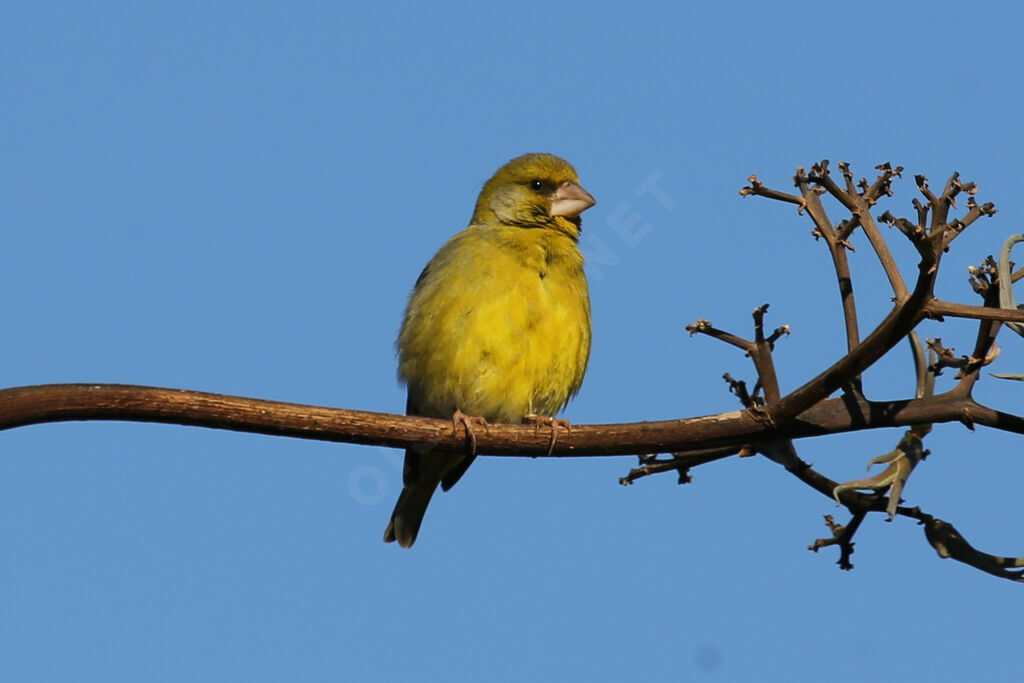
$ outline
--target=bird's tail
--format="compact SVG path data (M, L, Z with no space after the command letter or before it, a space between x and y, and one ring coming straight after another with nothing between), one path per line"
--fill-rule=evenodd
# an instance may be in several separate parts
M404 487L397 501L389 523L384 534L384 542L397 542L401 547L408 548L412 546L416 539L427 507L437 486L436 482L431 486L425 486L423 481L413 485Z

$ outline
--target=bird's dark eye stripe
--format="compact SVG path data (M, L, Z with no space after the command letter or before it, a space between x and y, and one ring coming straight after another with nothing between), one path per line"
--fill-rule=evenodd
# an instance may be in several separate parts
M543 191L553 191L555 185L550 181L543 180L537 178L530 180L528 184L531 189L538 192Z

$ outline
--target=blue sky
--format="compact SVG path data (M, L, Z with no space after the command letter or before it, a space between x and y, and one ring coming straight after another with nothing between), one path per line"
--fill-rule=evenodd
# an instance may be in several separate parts
M792 208L736 194L750 173L786 190L794 168L826 158L850 161L859 176L888 160L909 171L885 208L909 213L915 172L940 185L956 169L1001 211L971 228L944 260L939 295L975 304L965 272L1021 228L1022 9L1010 3L867 3L856 7L794 3L640 3L614 10L572 1L545 5L274 3L12 3L5 4L0 23L0 184L3 386L82 381L152 384L393 413L405 408L392 348L406 296L422 266L446 238L465 226L481 183L506 159L528 151L552 151L572 161L599 204L585 215L595 338L588 377L564 416L579 424L691 416L736 409L721 373L753 380L749 361L733 349L683 331L698 316L747 335L753 308L771 301L769 324L793 326L776 354L784 390L797 387L843 353L841 319L827 254ZM70 422L0 433L0 675L17 681L653 680L957 680L990 678L1019 668L1020 587L937 558L913 522L870 517L858 533L853 572L838 571L832 549L814 555L804 548L825 531L821 515L843 512L764 459L727 460L695 471L693 485L678 487L670 475L618 486L635 459L541 460L483 457L457 488L436 498L411 553L380 542L400 481L400 455L393 451L160 425ZM978 547L998 554L1022 553L1019 438L947 424L927 438L932 453L904 492L908 502L954 523ZM860 477L869 458L892 449L900 430L802 441L799 454L836 480ZM852 262L864 329L889 310L887 285L867 248L858 248ZM914 381L901 347L864 377L871 398L907 397ZM984 378L978 399L1011 410L1020 405L1020 385ZM921 328L964 354L973 345L974 325L954 322ZM996 372L1024 372L1024 341L1004 334ZM616 222L635 213L643 234L625 240ZM911 275L914 251L893 235L894 252ZM652 176L670 201L636 192Z

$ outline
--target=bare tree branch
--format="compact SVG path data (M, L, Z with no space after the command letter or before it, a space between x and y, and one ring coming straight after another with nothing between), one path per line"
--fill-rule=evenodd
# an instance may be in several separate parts
M826 241L835 272L845 324L847 353L796 390L782 394L773 355L776 342L790 331L786 325L765 333L766 303L753 310L753 340L716 328L704 318L686 328L691 333L711 337L744 351L758 375L751 391L745 381L724 376L745 409L685 419L605 425L576 425L556 442L530 425L492 424L469 445L467 432L452 421L306 405L177 389L109 384L59 384L0 389L0 430L53 422L84 420L118 420L177 424L298 438L416 449L424 454L468 451L472 446L478 454L528 457L639 456L640 463L619 480L625 485L654 474L676 471L679 483L689 483L691 469L726 457L763 454L811 488L847 507L852 517L846 526L826 517L832 537L817 539L810 549L838 546L840 567L850 569L854 534L872 511L911 518L924 525L927 540L939 553L1001 578L1024 582L1024 559L995 556L975 550L951 525L913 507L900 506L900 497L912 469L928 454L922 443L934 424L958 422L971 429L979 425L1014 434L1024 434L1024 417L979 404L971 394L982 368L998 357L997 336L1004 323L1024 323L1024 311L1016 310L1008 284L1024 277L1024 268L1010 274L1009 242L998 265L990 256L971 270L970 286L983 298L981 306L935 300L933 293L941 260L957 236L977 220L997 213L992 203L977 204L977 187L953 174L937 195L922 174L914 177L923 200L913 199L913 220L887 211L874 218L869 211L884 197L893 196L892 184L904 169L882 163L875 181L855 180L847 164L839 163L843 185L834 182L826 160L793 175L799 195L770 189L752 175L741 193L793 204L814 223L813 235ZM890 465L881 475L839 484L798 457L796 439L885 427L909 427L894 450L870 461ZM865 233L893 291L894 307L865 338L861 336L850 268L851 238L858 227ZM916 380L914 399L882 401L865 399L860 375L906 337L910 341ZM924 320L942 321L947 316L979 321L971 354L958 356L937 337L929 341L930 363L914 330ZM896 228L920 255L912 290L907 285L875 220ZM935 376L945 367L956 367L958 384L947 392L933 396ZM822 201L823 194L834 198L850 215L837 224L829 216ZM968 196L961 218L949 218L960 194Z
M837 524L832 515L824 515L824 522L833 535L828 538L818 538L807 548L816 553L820 548L836 545L840 546L841 554L837 563L842 570L853 570L853 565L850 559L854 551L853 537L867 513L862 511L853 515L850 522L846 525Z
M0 389L0 431L35 424L88 420L110 420L175 424L306 439L405 448L429 444L448 449L468 449L463 433L455 433L450 420L324 407L177 389L113 384L53 384ZM748 443L782 438L795 439L887 427L907 427L922 422L975 424L1024 435L1024 417L988 408L967 397L948 392L934 397L891 401L869 401L848 396L822 401L789 423L772 429L742 410L686 419L601 425L574 425L570 434L560 435L552 457L606 456L677 452L703 448L734 447L737 451ZM549 435L529 425L491 424L488 432L477 434L478 454L529 457L546 457L550 442Z

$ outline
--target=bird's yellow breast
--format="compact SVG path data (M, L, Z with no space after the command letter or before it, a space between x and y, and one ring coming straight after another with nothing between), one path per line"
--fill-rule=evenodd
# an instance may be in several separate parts
M588 360L590 344L590 308L582 257L573 238L554 230L497 225L471 226L451 239L428 264L411 296L398 342L400 378L409 385L410 403L418 414L449 418L455 409L496 422L519 422L527 415L555 415L579 389Z

